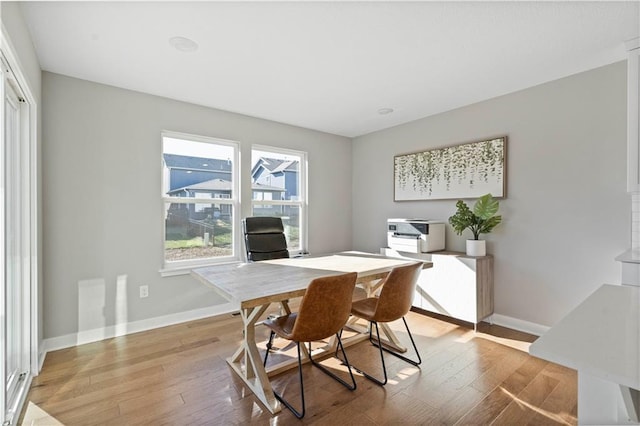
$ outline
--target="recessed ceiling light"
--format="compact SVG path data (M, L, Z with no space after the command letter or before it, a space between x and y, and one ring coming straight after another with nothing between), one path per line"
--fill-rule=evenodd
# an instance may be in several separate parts
M198 48L198 44L194 41L190 39L184 37L178 36L169 38L169 43L176 49L182 52L195 52Z
M382 108L377 111L379 115L386 115L391 113L395 111L391 108Z

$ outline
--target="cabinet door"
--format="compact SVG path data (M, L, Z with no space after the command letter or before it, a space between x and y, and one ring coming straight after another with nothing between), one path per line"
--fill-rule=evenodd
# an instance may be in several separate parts
M416 295L420 302L422 309L470 322L477 323L476 260L472 258L433 254L433 268L423 270L419 281Z

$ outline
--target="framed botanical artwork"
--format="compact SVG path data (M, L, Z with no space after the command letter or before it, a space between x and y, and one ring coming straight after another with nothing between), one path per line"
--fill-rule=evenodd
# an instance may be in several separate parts
M503 136L495 138L414 153L394 156L394 201L476 198L488 193L497 198L506 197L506 154L507 136Z

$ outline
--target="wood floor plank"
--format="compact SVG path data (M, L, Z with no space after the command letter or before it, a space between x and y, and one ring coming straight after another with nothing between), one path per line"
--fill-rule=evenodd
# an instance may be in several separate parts
M69 367L67 362L59 368L54 367L42 373L34 380L38 384L51 384L62 380L64 382L69 375L79 378L90 376L97 378L102 373L108 376L112 376L115 374L127 374L136 370L145 368L151 363L158 359L180 353L190 349L206 346L219 341L218 337L210 337L207 339L201 340L184 345L176 344L155 346L151 345L145 350L136 351L132 354L125 353L93 360L87 363L79 362L74 366Z
M106 425L115 426L127 425L131 426L136 425L146 425L154 423L168 415L174 410L184 405L184 402L179 395L169 398L165 398L161 401L154 401L151 403L126 413L121 413L121 415L107 420L104 424Z
M483 400L486 396L485 394L472 387L469 386L462 389L446 403L438 407L438 423L442 425L453 425L458 423L463 417Z
M477 333L466 326L411 312L408 321L423 360L418 368L385 353L390 382L382 388L356 373L357 389L351 392L313 366L306 364L303 368L307 414L301 422L286 409L272 416L227 365L226 358L232 355L243 338L240 317L228 315L213 317L48 353L41 375L34 379L27 398L67 426L112 425L239 425L250 424L267 425L332 424L351 425L432 424L450 425L457 424L576 424L577 379L575 371L529 356L523 349L536 337L495 326L482 325ZM366 341L347 348L349 361L368 371L381 373L379 351ZM295 369L272 378L272 384L297 406L301 394ZM347 378L344 366L336 360L326 359L322 363ZM406 344L410 344L402 322L390 324ZM267 338L267 329L258 326L256 333L259 339ZM273 353L273 361L291 355L284 353ZM287 346L285 340L277 344Z
M574 370L564 369L566 371L549 371L546 368L543 372L559 380L558 385L539 406L539 408L526 424L531 425L551 425L560 424L571 425L577 423L577 374ZM558 365L550 363L548 367L552 370L557 370Z
M546 362L533 357L526 357L521 366L512 373L486 397L460 420L458 424L489 424L499 416L513 400L513 395L518 395L535 377L544 367Z
M408 424L419 424L426 419L432 418L437 415L437 410L419 399L413 396L402 393L397 393L389 398L385 398L384 403L378 406L374 406L368 409L365 413L369 418L375 419L376 423L381 424L405 423Z
M494 351L495 345L491 345L481 341L472 341L458 346L463 350L457 353L446 351L441 354L446 361L437 368L421 368L424 379L417 380L415 384L405 390L405 392L418 393L425 395L425 402L435 406L439 404L428 395L442 390L448 387L452 387L456 389L467 384L466 376L470 381L487 369L482 366L490 360L489 355Z
M476 357L472 359L465 367L447 377L443 380L431 383L428 382L423 388L422 398L431 405L436 407L440 407L446 404L456 397L462 390L470 386L477 379L491 369L500 366L505 359L509 356L508 352L503 348L493 345L493 347L476 353ZM477 393L482 394L478 390Z
M494 366L482 374L472 382L471 386L484 393L487 393L491 391L501 383L527 360L528 355L517 351L512 353L509 357L505 358L504 362Z
M544 374L539 374L517 395L511 395L512 399L510 403L496 418L492 423L492 425L500 426L498 425L508 426L516 424L525 424L536 414L541 410L540 406L558 384L558 380Z
M115 406L121 401L129 398L133 398L147 394L149 388L157 387L168 388L177 383L183 383L198 378L214 375L214 371L206 370L173 376L160 367L160 371L156 371L158 366L153 368L156 373L139 378L128 376L118 377L112 380L92 385L79 395L71 398L50 400L43 402L42 406L50 410L53 414L61 416L64 412L81 410L85 407L92 405L99 405L106 409Z
M75 425L80 425L87 426L100 425L104 424L105 419L115 418L119 417L120 413L117 406L104 409L98 405L91 407L87 407L81 410L68 412L64 414L64 426Z

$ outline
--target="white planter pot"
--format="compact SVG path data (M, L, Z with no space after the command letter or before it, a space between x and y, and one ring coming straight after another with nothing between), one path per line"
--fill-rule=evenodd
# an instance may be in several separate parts
M486 240L466 240L466 254L469 256L486 256Z

